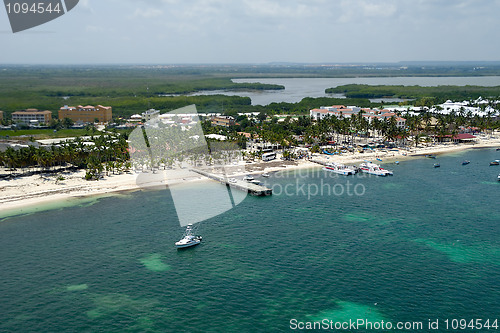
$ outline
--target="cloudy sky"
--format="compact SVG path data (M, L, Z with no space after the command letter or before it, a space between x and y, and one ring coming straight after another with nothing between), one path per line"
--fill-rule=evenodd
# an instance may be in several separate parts
M0 8L0 63L59 64L104 63L108 64L131 63L244 63L299 62L315 63L390 62L414 60L500 60L500 0L80 0L79 4L64 16L33 29L15 34L11 32L5 8Z

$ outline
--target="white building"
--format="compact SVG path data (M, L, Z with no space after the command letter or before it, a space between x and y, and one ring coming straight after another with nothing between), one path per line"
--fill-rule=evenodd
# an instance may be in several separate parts
M370 123L376 118L382 120L386 120L395 117L397 127L403 128L406 127L406 119L398 116L397 114L386 109L381 110L375 109L362 109L358 107L352 106L346 107L342 105L337 105L339 106L323 107L323 106L318 109L314 109L310 110L310 115L314 120L318 120L323 119L329 116L331 117L344 118L350 118L354 115L357 115L361 112L363 112L363 116Z
M148 121L159 116L161 111L153 109L150 109L142 113L142 118L146 121Z

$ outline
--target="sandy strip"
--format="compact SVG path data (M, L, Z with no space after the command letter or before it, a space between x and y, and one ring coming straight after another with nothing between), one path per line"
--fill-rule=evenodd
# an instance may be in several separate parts
M102 196L116 194L120 192L138 190L149 188L165 188L170 185L202 180L202 176L184 171L174 179L170 176L168 180L162 173L150 174L125 173L123 174L106 176L98 181L87 181L84 179L85 173L84 169L76 172L68 172L61 174L65 179L62 181L56 181L57 175L35 175L27 177L20 177L8 180L0 180L0 216L6 216L18 214L24 212L26 208L33 206L39 206L56 202L61 203L75 199L79 199L92 196Z
M7 180L0 180L0 211L2 216L22 213L28 207L45 205L50 202L64 202L72 199L100 195L109 195L113 193L157 187L163 188L177 184L184 184L189 182L206 180L207 179L186 169L181 169L165 171L161 170L157 173L131 173L116 175L109 175L98 181L88 181L84 180L85 171L81 170L76 172L62 174L65 180L57 182L56 175L44 176L36 175ZM365 160L376 161L377 157L382 159L383 163L417 158L426 154L440 154L456 152L474 148L500 147L500 138L487 138L473 144L441 144L417 149L390 151L372 151L365 153L348 153L340 155L334 155L314 154L313 159L328 162L336 161L345 164L358 164ZM286 161L276 160L269 162L252 163L248 164L243 163L224 167L229 177L236 177L251 173L255 174L274 171L319 167L319 165L306 160L296 161Z
M314 159L326 162L337 162L345 164L359 164L365 160L377 163L377 158L383 161L379 163L384 163L398 161L402 161L422 157L426 155L436 155L454 153L469 149L490 148L500 148L500 138L496 137L478 140L473 144L455 144L451 143L437 144L429 144L428 146L412 147L408 150L404 150L400 149L396 150L376 151L367 151L364 153L347 153L340 155L335 155L315 154Z

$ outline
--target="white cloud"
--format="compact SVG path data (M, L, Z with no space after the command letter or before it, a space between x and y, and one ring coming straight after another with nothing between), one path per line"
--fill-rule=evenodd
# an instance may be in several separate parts
M94 13L94 11L91 5L90 0L79 0L77 7L75 7L77 11L83 11L87 12Z
M387 19L395 16L398 10L398 2L391 0L380 0L376 2L364 0L342 0L340 3L339 13L338 18L340 22L347 23L364 23L364 20L374 19L377 20ZM399 2L399 6L401 6L401 2Z
M135 17L146 18L150 18L158 16L161 16L163 13L163 11L159 9L149 8L137 8L134 13L133 16Z
M108 0L104 1L80 0L79 5L66 16L51 22L50 29L57 32L57 38L35 37L27 34L16 36L0 35L0 42L7 46L2 51L2 62L40 62L41 58L34 56L30 50L30 45L39 45L48 61L57 61L59 44L54 41L64 39L69 47L79 48L83 45L96 48L106 48L109 52L96 55L125 62L180 62L259 62L280 61L313 62L338 62L418 60L499 60L500 46L495 43L500 26L496 13L500 12L500 0L270 0ZM463 47L463 41L468 41L475 47ZM146 47L152 51L145 54L141 51ZM11 29L6 23L3 30Z
M317 8L311 4L297 3L290 1L285 2L281 1L259 0L245 0L244 3L248 15L255 16L287 19L287 20L313 16L317 12Z

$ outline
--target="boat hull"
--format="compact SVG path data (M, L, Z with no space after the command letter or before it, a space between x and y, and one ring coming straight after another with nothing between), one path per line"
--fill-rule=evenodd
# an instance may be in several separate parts
M179 249L187 248L195 246L200 244L202 242L200 241L196 241L198 242L194 242L183 244L177 244L176 242L175 246Z
M342 175L346 176L350 175L354 175L355 174L354 171L348 170L341 170L329 167L324 167L323 170L331 172Z
M178 242L175 243L175 246L179 249L191 247L195 246L200 244L202 240L200 236L199 238L193 239L187 242L182 242L182 240Z
M374 171L369 170L361 168L361 172L374 175L384 177L388 176L389 174L384 172Z
M370 174L384 177L387 176L392 176L393 172L380 167L379 165L369 162L367 163L363 163L359 166L359 170L362 172Z

